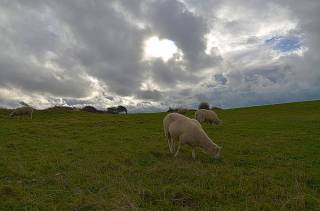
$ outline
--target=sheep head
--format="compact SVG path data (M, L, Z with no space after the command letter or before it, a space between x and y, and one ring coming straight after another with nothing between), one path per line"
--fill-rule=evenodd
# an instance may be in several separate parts
M221 147L217 147L214 153L213 154L213 159L218 160L216 159L220 159L220 155Z
M212 125L222 125L223 123L223 121L219 119L215 120L212 122Z

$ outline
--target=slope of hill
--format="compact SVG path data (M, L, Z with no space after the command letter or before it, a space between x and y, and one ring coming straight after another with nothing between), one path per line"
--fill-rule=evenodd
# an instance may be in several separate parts
M191 151L187 146L183 146L178 158L172 158L163 135L162 122L165 113L122 115L95 114L77 111L34 111L34 119L8 119L9 110L0 110L0 210L22 209L59 210L89 210L114 209L118 210L137 209L151 210L156 209L177 209L256 210L320 210L320 101L308 102L216 111L225 124L217 126L204 125L204 128L217 144L223 147L220 161L211 160L209 156L198 150L196 162L191 159Z

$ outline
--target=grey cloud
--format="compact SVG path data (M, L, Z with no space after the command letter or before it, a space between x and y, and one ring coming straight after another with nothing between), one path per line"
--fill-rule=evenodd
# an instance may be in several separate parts
M265 79L272 84L285 82L286 75L291 73L290 72L290 67L286 66L282 67L283 66L273 66L267 67L269 66L265 66L261 67L257 67L253 69L243 70L242 73L242 78L243 76L246 83L251 83L249 82L255 83L259 85L261 85L262 84L258 81L258 78L263 78ZM235 79L235 80L239 78L238 75ZM230 74L229 77L232 77L232 74Z
M0 97L0 108L13 108L21 106L16 100L12 100L8 99L10 100L6 99L1 99Z
M218 74L214 75L214 77L215 81L219 83L220 84L225 85L227 82L228 81L226 77L223 76L223 74Z
M178 62L171 60L167 63L164 62L160 59L156 59L150 63L151 75L155 82L160 85L164 87L171 86L169 87L174 87L179 83L189 83L193 82L195 83L201 79L195 74L193 74L187 71L183 70L183 65L182 65Z
M190 88L185 88L187 89L183 89L179 91L179 95L186 97L190 95L192 91L192 89Z
M317 0L302 2L298 0L265 1L267 2L240 0L236 1L206 0L201 1L189 0L180 0L140 1L136 0L104 1L55 1L43 0L15 1L0 1L0 89L13 90L23 90L23 96L43 97L34 101L39 103L46 99L48 105L59 103L62 97L63 102L71 105L80 104L91 104L103 108L115 104L125 104L138 112L146 109L157 111L171 105L197 106L198 102L204 100L213 105L228 107L242 106L298 100L320 99L319 48L320 20L319 16L320 4ZM303 39L302 46L308 49L302 57L294 53L275 57L272 47L262 44L265 38L257 35L257 28L261 22L269 26L276 23L271 21L285 19L297 21L297 27L287 35L300 35ZM170 59L167 63L159 59L143 60L143 44L146 39L154 35L174 41L183 54L183 60ZM219 55L214 50L212 55L206 55L206 34L219 29L223 35L232 37L228 44L240 44L244 47ZM16 99L1 94L0 106L14 106ZM223 7L232 8L232 17L225 18L218 16L217 12ZM148 80L155 82L155 89L141 91L141 85ZM287 17L277 13L277 8L285 8L288 12ZM237 36L244 36L243 40L237 40ZM138 103L144 99L149 102ZM213 45L213 50L219 48Z
M98 1L96 4L73 1L68 4L58 4L56 5L59 16L65 23L69 25L77 41L83 45L75 50L75 56L84 67L89 71L90 75L97 77L106 84L109 90L123 96L131 95L138 89L143 78L144 69L140 62L142 54L142 43L146 35L145 31L139 29L127 22L124 17L113 9L113 4L109 2Z
M254 44L258 43L259 39L255 36L251 36L247 39L247 43L250 44Z
M232 34L243 34L249 36L248 42L251 46L246 50L233 52L226 62L226 67L221 71L227 82L224 86L195 86L191 94L196 98L190 100L186 99L184 103L194 107L196 101L206 100L211 104L224 107L233 107L275 103L316 99L320 99L320 73L319 69L320 63L319 53L320 45L319 39L320 31L320 21L318 12L320 5L318 1L310 1L306 4L299 1L290 2L284 1L265 2L263 6L259 5L258 1L238 1L239 5L250 12L255 15L251 20L245 19L236 21L238 25L234 27L229 24L225 24L222 20L217 20L226 27L225 32ZM298 20L298 26L295 32L288 32L291 34L303 34L303 43L308 49L302 57L295 54L282 56L274 61L271 56L273 52L267 47L259 44L260 40L256 39L252 39L252 34L245 32L251 32L255 25L254 21L260 21L264 18L269 19L272 15L276 15L272 9L275 6L289 9L291 20ZM198 1L187 1L191 6L195 6L198 14L205 14L213 18L217 8L226 4L235 5L235 1L206 1L203 4ZM212 84L212 81L206 80L205 84ZM219 83L219 78L214 77ZM248 20L253 22L248 24ZM212 6L216 3L217 7ZM212 23L214 28L215 22ZM172 101L176 100L169 98Z
M74 98L65 98L61 100L63 105L64 104L71 106L85 105L89 105L92 104L92 101L88 100L81 100ZM60 101L59 103L61 103Z
M36 7L28 7L26 8L19 4L21 3L16 1L9 2L4 2L0 3L1 7L1 12L4 16L8 17L8 20L5 19L1 21L1 25L4 25L1 28L1 33L2 41L7 40L7 46L12 48L16 47L26 52L31 53L36 56L40 57L48 51L55 51L58 43L57 42L58 36L54 29L56 23L49 12L46 12L46 8L41 4Z
M0 87L7 88L17 88L30 93L42 93L54 95L58 97L64 96L83 97L90 95L90 82L81 75L84 72L70 68L57 72L44 65L54 60L46 57L50 55L58 55L64 52L59 52L62 42L57 34L57 31L54 31L58 23L55 22L54 17L44 5L40 3L36 5L23 5L16 1L9 2L2 2L2 13L6 18L0 20L1 27L0 40L1 47L0 60ZM67 56L64 55L60 58L67 60Z
M162 95L160 91L156 90L142 90L144 91L140 91L137 96L138 98L145 99L153 100L158 101L162 98Z
M97 78L108 87L108 91L125 96L133 95L138 90L143 79L144 69L141 62L142 49L142 43L145 37L145 32L128 23L122 15L114 10L113 6L114 1L105 2L103 1L87 2L81 1L69 1L65 2L53 1L46 1L40 2L36 1L25 3L17 1L5 5L13 18L9 24L13 30L4 30L11 32L4 35L11 38L14 42L13 47L23 51L27 55L32 55L44 62L47 60L42 56L49 52L53 52L56 57L49 59L54 62L67 72L77 68L69 75L75 78L75 81L79 87L74 89L74 97L79 97L78 91L86 89L86 95L93 90L87 85L82 85L81 79L76 71L80 68L89 75ZM53 86L57 85L56 89L66 90L65 93L69 93L68 89L72 84L72 80L65 84L59 83L59 81L42 78L43 84L39 82L32 85L28 82L28 86L34 86L34 89L40 88L52 91L52 87L46 87L46 83ZM20 79L32 81L30 73L23 76L19 76ZM23 10L25 15L22 17L15 15ZM31 61L23 60L27 65L31 65ZM51 93L55 95L60 93L53 90ZM20 83L23 87L27 84ZM63 72L62 77L67 75ZM66 41L67 46L64 45Z
M107 99L111 101L115 100L114 99L114 97L106 95L107 94L103 93L103 96Z
M9 88L13 87L21 89L25 91L35 92L42 93L49 93L53 94L57 96L63 96L84 97L90 94L87 88L90 84L89 82L83 79L78 75L67 75L66 73L63 79L58 78L55 74L48 69L34 64L28 61L24 61L24 58L14 57L5 55L0 53L0 87L4 87Z
M149 6L148 15L152 25L152 29L163 38L169 39L174 41L178 47L182 50L186 60L188 71L197 71L200 69L216 65L222 59L217 55L205 55L206 45L205 35L209 32L209 28L205 19L187 10L186 5L178 1L161 0L152 2Z

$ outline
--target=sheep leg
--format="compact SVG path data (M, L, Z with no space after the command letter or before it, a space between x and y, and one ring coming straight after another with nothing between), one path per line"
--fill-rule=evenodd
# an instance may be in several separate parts
M178 148L174 156L177 157L178 154L180 150L181 144L181 142L179 140Z
M173 152L171 141L169 137L167 140L168 141L168 145L170 153L174 153Z
M173 139L171 139L171 145L172 153L174 153L175 149L175 140Z
M195 161L196 156L195 149L194 147L192 150L192 157Z

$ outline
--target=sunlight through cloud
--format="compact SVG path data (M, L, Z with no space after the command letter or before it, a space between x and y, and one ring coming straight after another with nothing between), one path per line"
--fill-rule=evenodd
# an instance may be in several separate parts
M162 60L167 61L173 57L175 55L174 54L178 53L178 49L174 42L170 40L166 39L164 39L160 40L158 37L154 36L146 40L144 44L144 51L145 59L157 58L161 58Z

